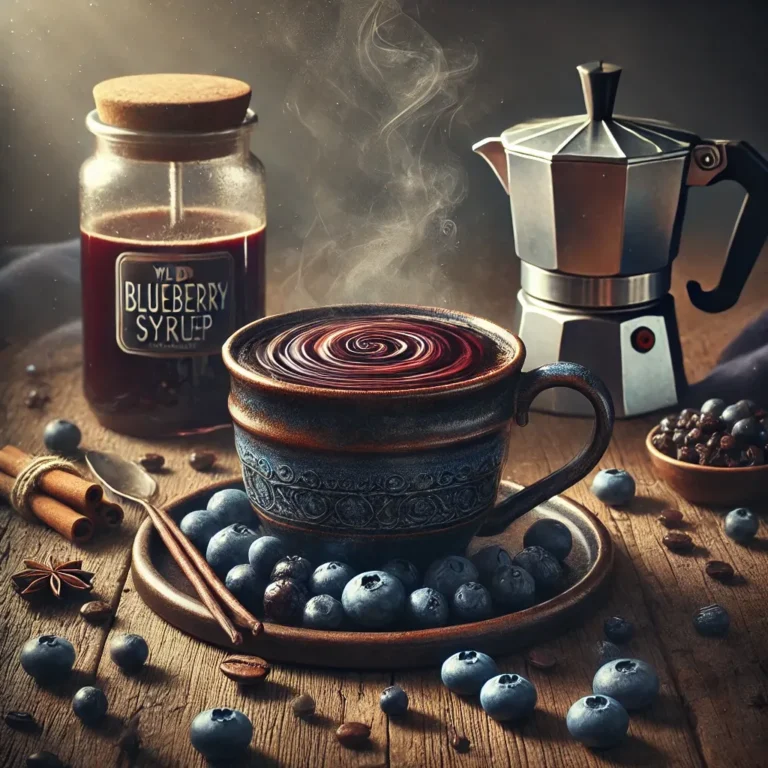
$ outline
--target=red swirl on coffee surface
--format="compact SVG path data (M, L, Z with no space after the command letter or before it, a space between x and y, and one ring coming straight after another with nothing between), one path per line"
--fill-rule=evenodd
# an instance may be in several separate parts
M400 316L369 316L358 318L319 320L295 326L278 333L271 339L257 341L254 345L243 349L239 358L246 367L254 367L276 379L317 387L358 390L412 389L421 387L436 386L469 379L489 368L496 361L497 349L490 340L467 328L446 323Z

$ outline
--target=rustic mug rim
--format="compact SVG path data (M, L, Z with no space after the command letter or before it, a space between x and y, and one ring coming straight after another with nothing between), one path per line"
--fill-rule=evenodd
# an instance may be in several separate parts
M526 355L525 345L520 337L497 324L478 316L456 310L430 306L392 303L356 303L299 309L267 316L251 322L239 328L227 339L222 348L223 361L231 376L246 384L284 393L326 398L363 399L379 400L403 397L419 398L466 392L482 388L521 371ZM237 359L237 351L242 344L254 337L254 329L272 324L284 326L320 317L335 315L345 318L363 317L377 312L383 314L389 313L452 324L455 319L480 335L493 341L501 350L503 357L491 367L469 378L443 384L401 389L349 389L314 386L273 378L243 366Z

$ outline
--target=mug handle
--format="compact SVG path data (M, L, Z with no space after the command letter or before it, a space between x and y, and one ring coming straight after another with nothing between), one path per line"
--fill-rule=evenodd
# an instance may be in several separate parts
M567 362L559 362L539 367L522 375L515 393L514 419L520 427L527 426L530 405L536 396L543 391L554 387L565 387L583 394L589 401L595 411L595 421L590 440L572 460L554 472L499 503L494 507L476 535L489 536L500 533L517 518L549 498L562 492L586 476L603 455L610 441L614 420L614 409L611 397L604 383L588 369L580 365Z

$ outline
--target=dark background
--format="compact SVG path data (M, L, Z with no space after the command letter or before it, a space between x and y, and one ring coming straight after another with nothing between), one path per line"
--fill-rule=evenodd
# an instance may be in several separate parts
M242 78L253 86L252 106L260 116L252 147L268 170L270 310L332 300L407 299L468 309L508 324L517 280L507 199L482 160L470 152L470 144L527 118L583 112L576 64L599 58L624 66L616 111L667 120L707 137L746 139L764 153L768 153L766 2L658 2L547 2L427 0L404 3L403 8L416 24L394 42L403 49L423 54L425 45L443 47L447 61L477 62L449 85L456 100L448 130L442 113L432 134L416 123L401 130L405 142L424 142L427 158L434 143L436 165L448 156L462 178L463 200L454 206L441 199L436 219L391 261L364 245L372 223L354 218L381 198L379 187L387 185L387 168L365 169L367 130L373 134L391 108L386 94L360 84L356 29L375 0L232 0L132 0L5 0L0 18L0 243L15 245L73 238L78 231L77 171L93 145L82 121L92 106L91 89L99 80L124 74L160 71L210 72ZM697 230L724 251L742 195L735 185L693 191L685 232ZM314 211L326 203L333 210L337 238L315 243ZM373 264L354 285L327 279L356 267L355 258ZM331 102L329 85L343 84L356 106L352 110ZM398 205L400 186L386 189L386 216ZM336 258L333 249L359 231L362 240ZM684 239L682 259L697 258ZM301 286L293 278L300 264L305 266ZM398 78L396 66L384 78Z

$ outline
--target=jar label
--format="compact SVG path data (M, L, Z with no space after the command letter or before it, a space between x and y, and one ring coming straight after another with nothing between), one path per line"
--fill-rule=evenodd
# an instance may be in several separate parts
M117 343L124 352L145 356L178 357L218 354L223 344L235 328L234 263L231 253L223 252L196 254L172 254L123 252L116 261L116 317Z

